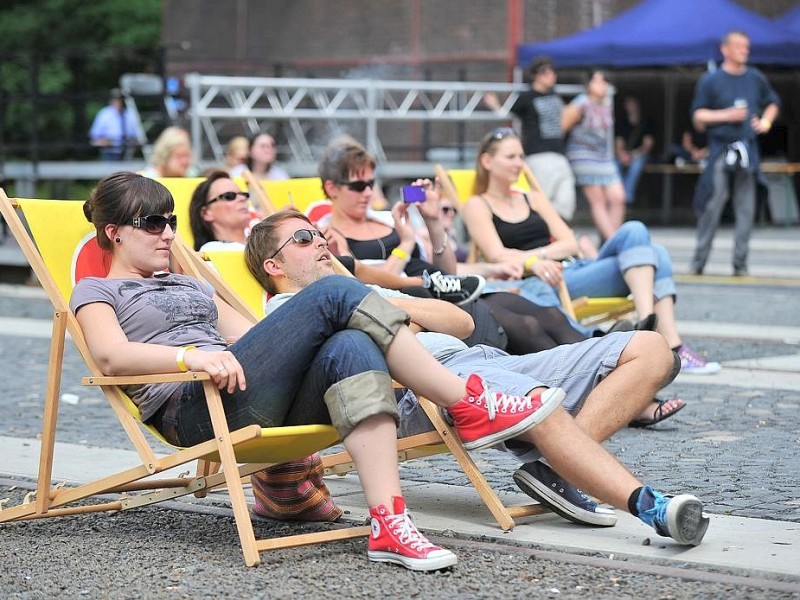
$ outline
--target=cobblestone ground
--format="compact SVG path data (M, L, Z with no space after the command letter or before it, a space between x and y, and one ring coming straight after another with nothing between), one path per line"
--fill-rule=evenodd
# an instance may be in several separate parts
M800 451L800 386L783 390L761 389L756 378L751 389L723 386L695 385L692 379L683 378L663 391L662 397L683 397L689 406L673 418L650 430L624 429L607 442L607 447L639 477L669 492L691 491L703 499L711 513L800 522L800 488L796 484ZM0 360L10 374L0 395L0 409L5 418L0 421L0 435L34 438L39 433L49 348L48 340L0 335ZM799 289L695 285L680 285L679 319L698 321L736 322L766 325L800 326L800 311L762 309L764 295L768 295L771 306L793 306ZM60 403L58 441L128 448L128 442L98 391L80 386L80 378L87 373L76 350L67 344L62 392L78 395L78 404ZM746 358L794 355L800 352L796 339L785 342L759 342L703 337L684 340L713 359L724 361ZM402 464L402 477L407 480L467 485L467 479L449 456L438 456ZM510 476L518 464L502 453L489 450L477 453L477 460L492 485L501 490L515 489ZM0 315L33 318L48 318L52 311L47 301L0 297Z
M260 567L245 569L230 517L160 508L4 525L0 540L0 595L21 599L68 598L194 598L207 596L210 590L219 598L304 598L316 595L328 598L538 598L543 597L608 599L629 598L681 598L770 599L800 598L797 583L783 578L760 579L730 575L715 569L677 568L661 565L643 565L591 555L571 556L537 549L464 542L448 539L436 540L456 550L460 562L451 572L417 573L392 565L370 564L366 557L364 539L263 553ZM299 526L265 521L255 521L256 536L286 535L300 532ZM19 502L23 493L0 485L0 494Z

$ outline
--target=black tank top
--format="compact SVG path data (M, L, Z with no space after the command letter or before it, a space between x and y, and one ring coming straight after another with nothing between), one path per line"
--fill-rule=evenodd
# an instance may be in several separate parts
M549 229L545 221L530 206L527 195L524 195L526 205L529 211L528 216L521 222L510 222L503 220L492 211L493 222L501 241L507 249L530 250L551 244L551 237ZM484 201L491 211L491 207L484 197Z
M393 250L400 245L400 237L396 231L392 230L390 234L383 237L370 240L357 240L350 238L346 238L352 256L360 260L387 260ZM425 269L432 273L438 270L435 266L421 259L419 247L415 245L409 261L406 265L404 271L407 276L420 276Z

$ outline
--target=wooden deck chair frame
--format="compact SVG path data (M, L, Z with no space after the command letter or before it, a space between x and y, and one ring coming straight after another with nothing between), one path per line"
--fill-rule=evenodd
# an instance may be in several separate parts
M503 530L512 530L516 519L549 511L540 504L505 506L488 482L450 426L445 422L436 406L426 398L419 397L420 404L434 426L434 431L398 439L398 459L402 461L449 452L453 456L492 515ZM202 264L196 252L194 257L188 257L200 277L209 272L209 283L215 286L214 280L221 280L222 288L216 291L225 299L228 294L237 295L232 282L241 283L244 279L252 277L244 266L244 259L240 260L239 272L230 267L232 260L219 261L213 268ZM322 456L326 474L343 475L356 469L349 453L343 452ZM233 305L248 304L245 314L251 317L263 318L263 304L252 294L247 294L247 298L254 298L248 303L241 299L229 303ZM213 258L224 254L227 259L238 253L232 251L206 252L203 257L215 265ZM352 276L341 264L335 261L339 273ZM184 246L182 251L191 252Z
M585 325L593 325L621 317L632 312L634 308L632 300L628 298L590 298L585 296L573 299L570 295L566 285L562 278L558 288L559 299L564 310L569 316ZM446 195L456 203L456 207L460 206L467 198L462 196L458 191L447 171L441 164L436 164L435 169L436 175ZM523 175L530 189L545 195L537 179L526 163L523 167ZM470 252L470 261L478 260L479 254L476 244L472 242Z
M10 200L0 188L0 211L53 304L54 314L43 420L36 492L28 495L23 503L0 510L0 523L105 511L127 510L190 494L201 496L210 488L221 485L227 486L245 563L252 567L260 562L261 551L346 539L369 535L369 527L335 528L327 531L268 539L256 539L242 487L242 478L271 464L296 459L337 443L338 433L328 425L266 428L253 425L230 432L227 425L218 390L207 374L195 372L127 377L104 377L92 359L76 318L69 308L62 283L58 283L48 267L45 254L33 240L42 238L29 232L17 211L21 208L33 233L31 205L38 203L46 214L69 201ZM51 483L64 346L67 331L84 359L91 373L81 383L100 387L139 457L141 464L70 489ZM156 455L142 429L146 427L137 418L138 410L118 386L167 381L201 381L204 389L213 425L215 438L188 448L178 448L162 458ZM156 474L198 460L197 475L152 479ZM78 505L74 503L102 494L120 494L119 499L96 504ZM211 472L211 463L221 463L222 472ZM152 434L167 444L155 429L149 428ZM82 218L79 202L77 206L74 217Z

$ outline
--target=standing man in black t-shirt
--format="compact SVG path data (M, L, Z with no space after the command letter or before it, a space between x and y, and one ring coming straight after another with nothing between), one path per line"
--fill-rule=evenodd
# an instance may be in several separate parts
M575 180L571 167L564 154L564 133L561 126L561 116L565 102L553 91L558 78L551 58L544 56L535 59L526 71L532 90L520 93L510 111L520 119L522 127L522 141L527 163L537 178L545 194L565 221L572 221L576 206L576 195ZM496 94L490 93L483 96L487 106L496 111L500 110L501 106Z

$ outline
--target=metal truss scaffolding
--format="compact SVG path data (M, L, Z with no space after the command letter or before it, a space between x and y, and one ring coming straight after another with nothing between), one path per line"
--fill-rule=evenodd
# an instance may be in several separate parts
M377 133L382 122L455 122L478 121L493 122L507 118L509 109L525 86L519 84L413 81L233 77L195 74L186 75L185 84L190 93L191 132L200 159L212 159L219 163L223 161L225 132L238 131L250 135L273 128L276 123L282 123L288 152L295 163L314 164L320 147L335 134L356 129L364 134L362 139L381 164L388 159ZM503 101L502 110L496 113L488 110L481 100L486 92L495 92ZM559 93L577 93L581 86L560 86Z

